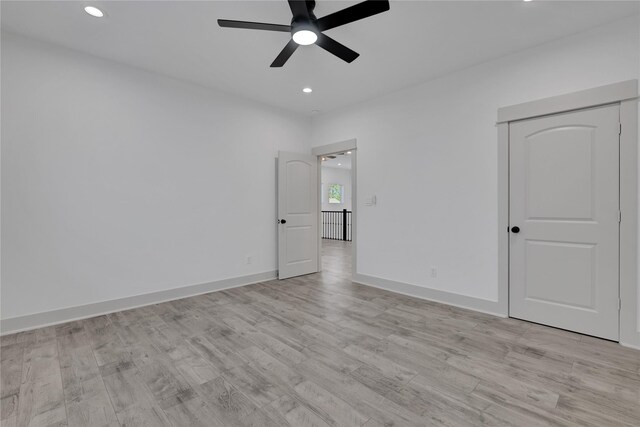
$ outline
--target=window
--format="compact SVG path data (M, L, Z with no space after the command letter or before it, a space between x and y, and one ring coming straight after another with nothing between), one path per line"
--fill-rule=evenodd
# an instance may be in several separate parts
M330 194L328 198L329 204L342 204L343 202L344 189L343 185L339 184L330 184L328 193Z

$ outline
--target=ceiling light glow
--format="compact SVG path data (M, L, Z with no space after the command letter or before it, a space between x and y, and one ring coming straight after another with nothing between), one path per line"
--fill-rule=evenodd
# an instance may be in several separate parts
M312 89L308 87L304 87L306 88L303 88L303 92L306 93L311 93L312 91Z
M86 13L94 17L100 18L104 16L104 13L99 9L95 7L91 6L86 6L84 9Z
M345 154L350 154L353 152L349 151Z
M308 30L300 30L295 32L292 37L295 42L300 45L310 45L316 42L317 38L318 38L316 33L312 31Z

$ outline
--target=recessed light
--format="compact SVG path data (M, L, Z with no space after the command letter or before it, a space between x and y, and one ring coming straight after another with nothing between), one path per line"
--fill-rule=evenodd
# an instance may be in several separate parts
M313 90L309 87L304 87L302 91L305 93L311 93L312 91Z
M533 0L522 0L525 2L530 2Z
M99 9L95 7L91 6L86 6L84 9L86 13L94 17L100 18L104 16L104 13Z
M310 30L304 29L295 32L292 37L295 42L300 45L310 45L316 42L318 37L316 33Z
M338 166L341 166L343 164L339 163L338 162Z
M349 151L345 154L350 154L353 152Z

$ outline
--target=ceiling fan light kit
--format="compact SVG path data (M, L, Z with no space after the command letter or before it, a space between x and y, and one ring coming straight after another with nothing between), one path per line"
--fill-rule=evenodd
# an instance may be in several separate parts
M270 67L282 67L295 51L299 45L307 45L316 44L322 48L348 63L355 61L359 54L324 34L324 31L381 13L389 10L389 0L368 0L318 19L314 14L315 0L288 0L293 17L290 25L250 22L219 19L218 23L220 27L261 30L266 31L287 32L291 33L291 39L272 63Z
M313 29L300 29L292 34L292 38L297 44L302 45L309 45L314 44L317 40L318 36Z

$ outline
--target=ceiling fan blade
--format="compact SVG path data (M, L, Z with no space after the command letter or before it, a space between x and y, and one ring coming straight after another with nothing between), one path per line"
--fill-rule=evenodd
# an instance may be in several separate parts
M324 31L359 20L390 10L389 0L368 0L342 10L318 19L317 26L320 31Z
M269 67L282 67L287 61L290 57L295 51L299 45L291 39L289 42L280 53Z
M289 5L294 18L298 17L309 18L309 13L307 3L305 0L288 0Z
M347 62L350 63L356 59L359 55L358 53L352 50L331 38L323 34L319 34L316 44L327 51Z
M235 28L245 29L262 30L270 31L289 32L291 31L291 27L289 25L285 25L265 23L241 21L218 19L217 21L220 27Z

